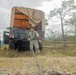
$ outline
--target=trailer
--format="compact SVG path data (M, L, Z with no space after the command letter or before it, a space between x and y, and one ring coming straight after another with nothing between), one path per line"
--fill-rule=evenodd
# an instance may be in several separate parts
M10 49L29 49L28 32L29 34L30 28L31 26L35 28L35 30L39 33L40 37L44 38L45 29L45 25L44 12L42 11L30 8L22 7L16 7L16 6L12 8L11 18L10 27L10 31L9 32L5 31L4 32L4 37L3 35L4 39L3 37L4 41L4 44L8 44ZM42 43L40 39L39 42L39 49L42 50ZM6 34L10 33L9 34L9 35Z

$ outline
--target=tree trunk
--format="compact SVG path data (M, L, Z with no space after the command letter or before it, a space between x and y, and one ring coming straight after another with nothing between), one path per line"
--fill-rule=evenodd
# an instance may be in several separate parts
M66 39L64 33L63 21L62 14L60 13L61 25L62 30L62 34L64 45L65 46L67 46Z
M76 24L75 26L75 42L76 40Z

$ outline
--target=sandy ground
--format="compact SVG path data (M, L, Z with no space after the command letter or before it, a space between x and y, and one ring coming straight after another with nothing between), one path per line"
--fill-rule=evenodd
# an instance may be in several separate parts
M0 75L4 75L4 73L8 73L10 75L39 75L39 69L36 61L34 57L25 57L19 58L21 57L15 58L5 58L1 57L3 58L0 57ZM48 57L43 56L39 56L41 55L37 56L39 60L42 67L42 68L44 75L47 75L45 74L53 71L64 72L75 73L76 71L76 57L63 57L61 58L57 57L59 58L55 57L47 56ZM51 74L46 74L49 75Z

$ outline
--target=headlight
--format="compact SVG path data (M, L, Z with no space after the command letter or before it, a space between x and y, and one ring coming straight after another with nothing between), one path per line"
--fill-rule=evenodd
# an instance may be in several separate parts
M14 38L14 35L10 34L9 36L10 38Z

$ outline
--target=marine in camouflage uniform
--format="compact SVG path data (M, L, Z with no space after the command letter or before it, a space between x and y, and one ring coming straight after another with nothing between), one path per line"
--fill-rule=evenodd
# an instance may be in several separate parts
M37 31L36 32L32 26L30 29L29 35L28 33L28 39L30 42L30 51L34 50L33 49L33 45L35 47L35 51L38 51L39 50L38 39L39 35Z

